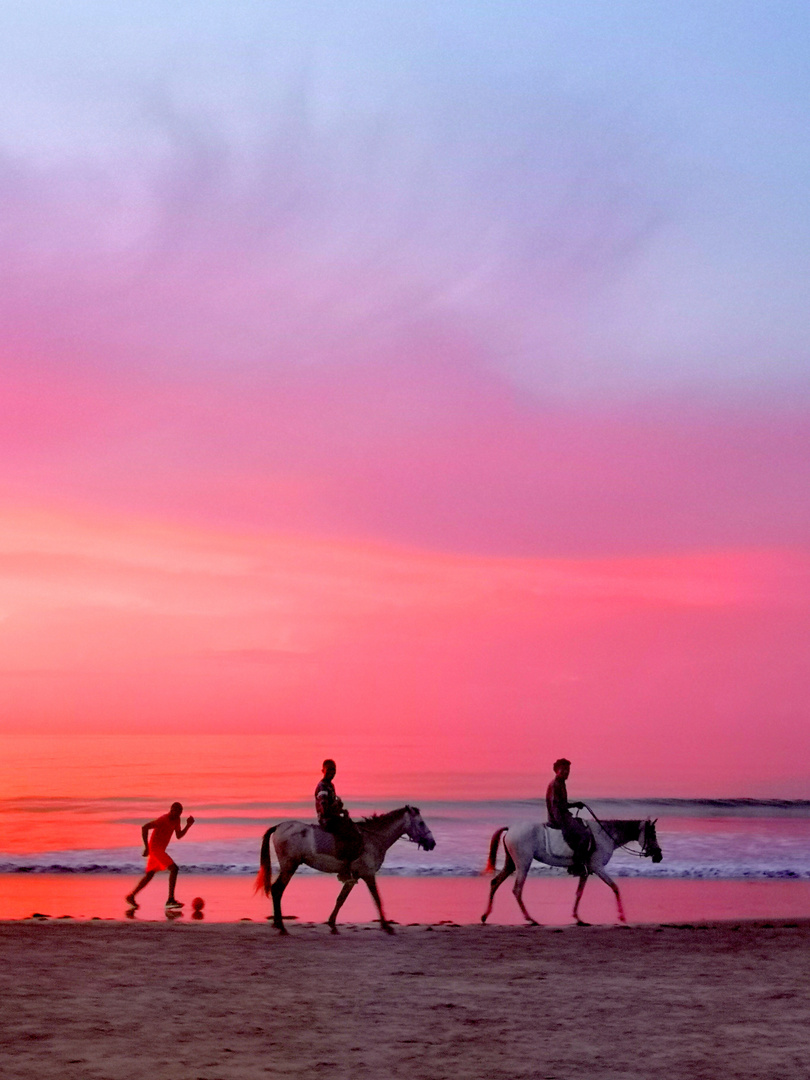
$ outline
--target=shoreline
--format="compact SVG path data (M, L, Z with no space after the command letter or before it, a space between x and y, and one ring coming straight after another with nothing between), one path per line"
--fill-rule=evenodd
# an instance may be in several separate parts
M673 1080L772 1080L776 1076L804 1075L810 1048L810 1007L804 989L810 970L810 919L619 927L405 926L389 937L372 925L349 925L335 938L322 926L297 924L288 937L258 924L61 922L0 922L0 987L5 1005L0 1027L6 1073L12 1080L150 1080L303 1078L324 1073L342 1080L378 1080L382 1076L422 1080L646 1080L658 1075Z

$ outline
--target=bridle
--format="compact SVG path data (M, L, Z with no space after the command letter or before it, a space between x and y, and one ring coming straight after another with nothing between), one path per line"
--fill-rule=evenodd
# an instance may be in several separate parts
M406 840L417 845L421 850L430 850L426 845L427 842L425 837L420 837L414 838L406 831L403 835ZM411 821L413 821L413 814L419 814L419 811L415 808L410 806L406 806L406 810Z
M590 806L583 803L583 807L588 810L592 817L600 826L616 845L616 849L622 849L631 855L639 858L652 856L649 850L650 842L648 835L647 822L642 820L642 829L643 841L640 836L637 841L629 840L623 843L619 842L614 833L599 819ZM631 842L638 842L641 846L641 850L637 851L627 846Z

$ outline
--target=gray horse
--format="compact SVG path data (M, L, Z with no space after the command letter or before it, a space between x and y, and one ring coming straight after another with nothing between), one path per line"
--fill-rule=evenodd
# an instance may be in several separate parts
M260 855L260 868L256 881L256 890L272 896L274 927L286 934L281 911L281 897L297 868L303 863L322 872L336 874L344 869L344 862L336 853L334 836L319 826L299 821L286 821L268 829L263 836ZM387 813L360 819L355 822L362 836L362 847L359 855L351 864L352 877L345 881L328 921L332 932L337 933L336 918L341 907L358 880L365 881L379 912L381 928L390 934L394 932L384 913L376 882L376 874L382 865L386 854L395 841L404 836L428 852L435 848L435 840L417 808L405 806ZM279 873L273 882L269 845L271 835L279 864Z
M498 845L502 834L506 860L504 866L491 881L489 903L480 921L485 922L491 912L496 891L513 872L517 871L513 892L520 908L529 923L538 925L528 912L522 900L522 892L531 863L534 859L553 866L570 867L573 863L573 853L563 839L561 831L542 824L523 824L513 827L504 827L496 831L492 836L486 873L494 873ZM612 820L600 822L594 819L586 822L594 838L595 848L579 881L572 915L578 925L586 925L578 916L579 903L589 874L595 874L611 888L616 897L620 922L626 921L618 886L604 869L616 849L637 841L641 846L640 855L651 858L654 863L660 862L663 857L655 832L655 820Z

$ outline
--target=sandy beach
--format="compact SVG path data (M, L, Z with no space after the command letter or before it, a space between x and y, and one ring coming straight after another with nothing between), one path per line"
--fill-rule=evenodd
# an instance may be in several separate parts
M295 923L286 939L264 924L74 922L50 920L0 923L1 1046L3 1080L252 1080L260 1077L421 1078L541 1078L545 1080L774 1078L806 1076L810 1050L810 921L761 921L624 927L546 928L416 925L399 927L391 938L372 925L350 925L333 938L320 926Z

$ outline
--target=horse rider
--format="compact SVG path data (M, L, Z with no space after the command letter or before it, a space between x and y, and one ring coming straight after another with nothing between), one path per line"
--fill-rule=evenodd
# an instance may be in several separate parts
M333 759L325 759L322 768L323 775L315 789L315 804L319 825L335 837L336 857L344 862L344 866L338 875L339 880L347 880L353 877L350 865L360 853L362 846L362 837L357 827L352 821L336 791L333 782L336 772L336 765Z
M571 809L584 809L583 802L568 802L566 783L570 773L571 763L568 759L560 758L553 765L555 777L547 787L546 800L549 826L562 830L563 838L573 851L573 863L568 872L579 877L587 873L588 860L595 849L594 838L586 823L571 814Z

